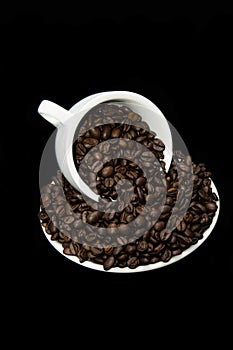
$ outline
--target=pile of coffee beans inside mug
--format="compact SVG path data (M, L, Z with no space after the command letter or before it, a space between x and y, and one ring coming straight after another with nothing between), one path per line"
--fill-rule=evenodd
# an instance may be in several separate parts
M165 169L164 154L165 147L163 143L142 119L128 107L109 104L105 104L97 106L87 113L78 130L78 136L73 145L73 154L76 167L80 174L100 196L103 201L104 208L113 201L118 199L117 210L101 211L101 200L97 209L88 204L81 192L73 188L60 171L51 180L41 191L41 204L39 216L42 225L51 239L57 241L62 245L64 254L76 256L81 263L87 260L103 266L104 270L109 270L114 267L134 269L141 265L153 264L162 261L166 263L173 257L180 254L203 238L203 234L210 225L216 212L218 199L211 187L211 174L203 163L195 164L189 155L184 155L180 150L174 151L173 160L167 173ZM105 162L105 157L110 151L114 155L114 139L120 140L120 146L127 152L128 158L113 158ZM131 186L125 190L121 197L115 187L123 180L127 180ZM139 165L133 159L141 159L144 170ZM101 125L101 118L104 115L108 123ZM131 148L127 140L136 141ZM119 115L123 122L119 123ZM91 127L94 119L95 126ZM144 172L146 168L147 178ZM99 148L95 151L97 144Z

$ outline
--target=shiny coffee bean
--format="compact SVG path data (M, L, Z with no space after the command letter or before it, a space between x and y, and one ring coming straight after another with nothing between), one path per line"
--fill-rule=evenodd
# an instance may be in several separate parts
M104 270L110 270L113 266L115 262L115 260L114 256L110 256L104 261L103 268L104 266Z
M111 174L112 176L114 172L114 168L111 166L106 166L108 167L104 167L101 172L101 175L106 178L111 176Z

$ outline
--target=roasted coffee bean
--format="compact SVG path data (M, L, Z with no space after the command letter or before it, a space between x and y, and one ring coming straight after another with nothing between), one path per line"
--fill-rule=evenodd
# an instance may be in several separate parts
M121 136L122 132L120 128L114 128L113 130L112 128L111 135L112 138L117 138Z
M53 222L50 222L49 227L50 232L53 234L57 232L58 230L56 226Z
M123 245L127 244L127 238L126 238L122 236L118 237L117 238L117 242L119 245Z
M114 168L111 166L107 166L106 168L105 166L101 172L101 175L106 178L111 176L111 174L112 176L114 172Z
M205 201L209 201L210 197L208 194L208 192L207 192L202 189L198 191L198 195Z
M138 175L136 171L135 170L131 170L126 172L126 176L131 179L133 179L137 178L137 174Z
M122 261L127 259L128 258L128 254L124 253L122 254L120 254L117 259L119 260L117 261Z
M91 212L87 217L87 221L89 224L93 224L95 223L102 217L103 213L98 211L93 211L95 212Z
M209 222L210 220L210 218L208 214L206 213L202 214L202 215L199 221L201 223L199 224L204 224Z
M176 226L178 231L184 232L186 228L186 224L184 220L181 220L177 226Z
M106 140L110 138L111 134L111 127L108 125L104 125L102 131L101 135L102 135L103 140Z
M171 259L172 255L171 251L169 249L165 249L162 254L161 256L161 260L164 262L167 262Z
M217 210L217 206L215 202L209 202L205 204L205 207L208 212L215 212Z
M141 203L145 202L144 201L144 196L142 191L141 188L137 187L136 189L138 196L140 204ZM147 198L149 197L148 195Z
M130 257L132 258L128 259L127 264L129 268L133 269L137 267L139 263L139 262L136 256L134 257Z
M86 150L85 146L81 143L78 143L76 146L76 151L77 155L81 155L81 156L85 155L86 151Z
M179 248L177 249L172 250L172 256L180 255L182 253L182 249Z
M137 250L141 252L142 252L146 251L148 246L147 242L142 240L141 242L140 240L137 246Z
M164 151L165 147L164 142L163 144L162 140L158 139L155 139L153 143L154 143L153 148L154 150L160 152Z
M90 148L97 145L99 142L96 138L88 138L84 139L83 143L86 148Z
M114 179L112 178L105 178L104 183L105 187L112 187L115 183Z
M141 121L141 116L140 116L137 114L133 112L129 112L127 116L127 117L133 121Z
M192 241L191 238L178 234L176 234L176 236L179 242L184 243L182 244L187 244L187 245L191 244Z
M131 255L135 253L136 249L136 245L134 244L127 244L124 250L125 250L125 252L129 255Z
M171 206L169 205L164 205L162 212L162 214L165 214L170 212L171 210Z
M154 228L158 231L160 231L164 229L165 227L165 222L163 221L158 221L154 224Z
M108 255L112 255L114 247L113 249L113 247L109 245L110 246L106 246L104 249L104 252Z
M165 247L165 244L163 243L159 243L156 247L155 245L154 252L157 254L162 251Z
M186 228L184 232L184 235L188 237L191 237L191 239L194 235L193 231L191 229L187 228Z
M104 261L103 268L104 266L104 270L108 270L111 269L111 266L112 268L115 262L115 260L114 256L110 256Z
M189 223L193 221L193 216L188 210L184 215L184 222L185 220L188 224Z
M171 231L168 231L165 229L163 230L159 233L159 236L160 240L164 242L165 241L166 241L171 237L172 233Z
M100 127L96 127L92 129L89 129L90 136L93 138L98 139L100 138L101 132L99 128Z
M145 265L149 264L150 261L149 258L145 257L141 257L140 259L139 257L140 264Z
M112 254L115 256L119 255L122 251L123 250L123 246L117 246L119 247L114 247L113 250Z
M146 181L147 180L143 177L140 177L136 179L135 184L138 186L142 186Z
M104 249L93 247L90 248L92 253L93 253L94 256L98 256L98 255L102 254L103 250Z

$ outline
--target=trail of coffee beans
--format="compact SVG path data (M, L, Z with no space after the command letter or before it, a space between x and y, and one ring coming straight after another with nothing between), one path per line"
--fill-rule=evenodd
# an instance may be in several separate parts
M117 211L103 212L99 210L95 210L86 203L81 193L71 186L60 171L52 178L53 182L45 186L41 193L41 209L39 215L41 223L52 240L58 241L63 247L64 254L77 256L81 263L87 260L97 264L101 264L106 271L114 267L127 267L134 269L141 265L153 264L160 261L167 262L174 256L178 255L202 238L204 233L211 223L216 212L218 199L211 187L211 174L203 163L195 164L190 156L186 156L179 151L174 152L172 165L166 175L165 171L164 154L164 144L149 128L142 118L127 107L105 104L96 107L88 113L79 130L79 135L73 147L73 154L77 170L81 169L80 165L93 147L102 143L103 147L98 152L94 152L80 174L84 179L87 174L90 182L96 180L98 194L111 205L111 200L118 197L116 187L119 181L126 179L130 182L133 188L133 196L129 204L124 208L128 191L125 191ZM120 139L122 148L129 147L124 139L131 139L144 146L149 150L141 152L140 147L127 149L130 159L139 158L143 161L143 165L149 170L150 177L146 178L142 170L135 162L119 158L113 159L107 162L99 169L99 162L104 159L104 155L110 152L107 141L115 138ZM178 191L190 178L192 176L193 186L190 201L190 186L185 190L177 208ZM94 118L97 125L103 114L107 116L109 124L96 126L90 129ZM161 195L166 192L164 205L161 209ZM114 118L120 116L125 123L114 122ZM154 163L151 154L155 155L158 162ZM96 177L95 170L99 170ZM129 223L131 224L129 233Z

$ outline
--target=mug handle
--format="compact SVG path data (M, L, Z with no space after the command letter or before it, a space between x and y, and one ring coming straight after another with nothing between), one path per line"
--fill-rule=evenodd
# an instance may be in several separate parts
M73 114L60 106L52 102L47 100L43 100L40 104L38 108L38 113L45 119L56 127L58 127L64 124L67 120L73 116Z

